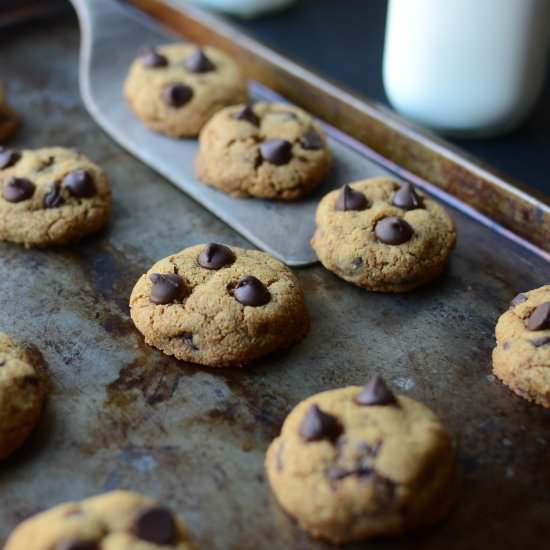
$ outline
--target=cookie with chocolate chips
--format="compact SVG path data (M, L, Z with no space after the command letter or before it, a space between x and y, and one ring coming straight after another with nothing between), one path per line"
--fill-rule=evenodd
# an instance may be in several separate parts
M496 345L492 354L494 374L517 395L545 407L550 408L550 284L519 294L512 299L508 310L501 315L496 326Z
M311 244L324 267L349 282L372 291L387 292L406 292L429 282L439 275L444 268L456 241L456 231L452 220L441 206L418 191L410 183L400 183L385 176L356 182L329 193L320 202L316 216L316 230Z
M301 109L287 105L261 102L252 105L241 105L229 107L221 111L209 121L200 134L199 153L196 162L196 171L198 179L207 185L214 187L236 197L256 197L268 199L294 200L303 197L317 187L328 171L330 156L323 130L310 116Z
M448 513L455 495L455 457L447 430L433 412L423 405L403 395L395 395L380 377L375 377L364 387L354 386L319 393L298 404L285 420L280 436L272 442L267 452L265 466L274 495L284 510L296 519L304 530L313 536L341 544L380 536L397 535L438 522Z
M296 278L289 269L266 253L213 243L191 247L157 262L135 285L130 300L131 317L148 344L181 360L212 367L242 366L264 355L287 347L302 340L309 331L309 317L303 293Z
M38 371L31 357L24 348L4 334L0 332L0 460L5 459L23 443L34 428L41 415L45 398L45 381Z
M234 60L220 50L210 47L200 48L191 44L173 44L152 48L146 48L131 65L124 89L125 96L131 108L147 127L155 131L174 137L195 137L207 121L221 108L246 101L247 95L246 82L239 67Z
M32 517L21 523L10 535L4 550L139 550L191 550L195 548L185 525L165 506L139 494L126 491L114 491L77 502L64 503Z
M33 150L19 150L0 148L0 239L24 244L28 247L35 246L39 247L72 243L98 230L107 222L111 209L111 192L105 176L99 167L76 151L62 148L45 148Z
M15 133L19 126L20 120L18 114L9 106L4 90L0 84L0 143L3 143L9 139Z

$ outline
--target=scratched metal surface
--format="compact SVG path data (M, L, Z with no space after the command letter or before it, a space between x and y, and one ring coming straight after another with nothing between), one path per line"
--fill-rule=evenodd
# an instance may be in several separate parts
M305 290L313 321L313 331L301 346L262 360L246 371L198 369L165 357L143 345L128 317L127 298L137 277L156 259L199 241L220 241L247 246L246 241L186 196L109 140L87 115L79 99L77 80L78 32L76 20L68 17L46 26L22 26L0 34L0 67L15 105L24 114L25 125L16 142L19 146L76 145L107 170L114 189L114 213L107 231L65 250L26 250L14 245L0 244L0 329L41 350L51 376L52 389L44 418L29 442L9 462L0 466L0 542L18 522L31 514L68 499L78 499L115 487L131 488L157 497L182 514L202 548L243 549L329 548L305 536L273 501L263 473L263 453L291 407L309 394L329 388L362 383L374 372L382 373L397 389L428 404L444 418L458 446L462 481L458 505L450 519L436 528L402 539L368 544L379 549L547 548L550 526L549 412L516 398L489 375L494 322L516 292L548 283L550 265L453 210L460 237L449 268L440 281L429 288L404 296L375 295L352 287L317 266L297 272Z

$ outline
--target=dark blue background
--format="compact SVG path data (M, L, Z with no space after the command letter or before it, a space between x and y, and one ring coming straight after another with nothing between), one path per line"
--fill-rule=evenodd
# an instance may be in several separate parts
M237 24L266 44L330 77L376 101L388 104L382 85L382 59L386 10L386 0L299 0L296 4L287 10L250 21L235 20ZM458 145L492 165L502 172L550 194L550 79L548 70L544 91L541 99L529 119L517 130L505 136L483 140L452 140Z

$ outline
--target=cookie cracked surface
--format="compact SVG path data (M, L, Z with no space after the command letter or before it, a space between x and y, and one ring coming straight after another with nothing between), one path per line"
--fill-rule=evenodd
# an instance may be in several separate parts
M340 544L380 536L396 535L436 522L447 514L454 499L455 487L455 466L454 453L447 431L435 414L425 406L405 396L391 394L378 378L365 387L354 386L319 393L298 404L285 420L280 436L271 443L266 456L266 470L273 491L279 503L311 535Z
M5 459L24 442L39 420L41 415L46 394L44 381L35 368L31 358L25 350L5 334L0 333L0 460Z
M216 48L208 47L201 49L191 44L171 44L144 51L132 64L124 87L125 96L131 108L147 127L155 131L174 137L189 137L196 136L207 121L219 110L226 106L246 101L247 95L246 82L237 63L230 57Z
M114 491L77 502L70 502L59 505L24 521L11 533L4 550L153 550L157 549L190 550L194 547L184 524L167 509L148 498L136 493L125 491Z
M21 151L5 149L0 150L0 239L24 244L29 247L36 246L62 245L72 243L89 234L98 230L107 222L111 209L111 192L105 176L99 167L74 150L54 147Z
M135 285L130 300L131 317L147 343L176 358L198 364L215 367L241 366L269 353L282 349L302 340L309 331L309 317L303 293L295 276L287 267L266 253L210 243L191 247L157 262Z
M200 135L200 147L196 162L196 172L200 181L236 197L254 197L270 199L295 200L301 198L316 188L328 172L330 161L330 155L323 130L308 114L299 108L288 105L259 102L251 106L239 105L226 108L220 112L205 126Z
M311 244L323 266L345 280L366 289L383 292L405 292L427 283L439 275L445 266L456 241L456 231L452 220L441 206L413 188L385 177L379 177L356 182L327 194L320 203L316 215L317 227Z
M513 299L509 309L500 316L496 325L496 345L492 354L494 374L515 393L525 399L548 408L550 407L550 284L520 294Z

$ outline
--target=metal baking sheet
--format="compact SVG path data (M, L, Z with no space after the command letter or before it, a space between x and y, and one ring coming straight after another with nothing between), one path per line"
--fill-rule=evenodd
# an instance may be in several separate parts
M400 539L371 543L367 547L384 549L547 548L550 531L550 469L548 465L550 412L519 399L492 377L490 364L494 323L515 293L548 283L550 263L451 205L449 211L458 226L458 244L445 275L431 286L407 295L372 294L345 283L318 265L296 272L304 288L313 321L311 334L301 345L258 361L253 367L218 371L198 368L170 359L143 345L128 316L127 300L135 280L157 259L197 242L216 241L250 247L244 238L106 137L86 112L79 97L77 75L79 36L76 18L62 18L48 25L31 25L3 31L0 40L0 67L15 107L24 115L24 125L13 145L25 148L49 145L76 146L106 169L114 190L114 212L107 230L67 249L32 250L0 242L0 329L40 351L50 374L52 387L44 418L27 444L0 468L0 545L18 522L32 514L66 500L77 499L118 487L133 489L160 499L184 517L202 549L319 549L331 546L310 540L274 502L263 472L264 453L291 407L314 392L365 381L374 373L381 373L398 390L429 405L444 419L457 445L461 479L459 500L451 517L437 527ZM352 156L354 174L379 170L367 159ZM119 43L112 43L113 56L119 55Z

